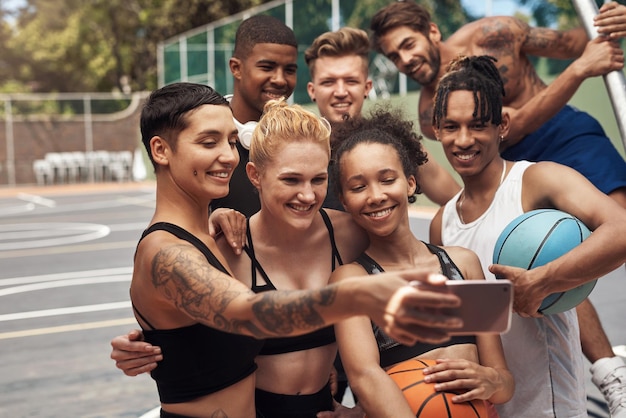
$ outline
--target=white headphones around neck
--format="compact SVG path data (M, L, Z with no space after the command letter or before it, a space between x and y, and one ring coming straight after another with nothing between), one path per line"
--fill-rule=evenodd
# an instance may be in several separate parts
M258 122L252 121L246 122L244 125L234 118L233 119L238 131L238 135L240 143L245 149L249 150L250 148L252 137L253 132Z

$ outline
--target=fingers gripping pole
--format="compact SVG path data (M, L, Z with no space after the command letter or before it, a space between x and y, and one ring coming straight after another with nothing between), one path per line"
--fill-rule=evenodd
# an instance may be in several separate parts
M604 76L605 85L606 85L613 108L623 144L626 149L626 79L622 71L614 71ZM597 37L598 33L593 23L593 17L598 14L598 9L594 0L573 0L577 13L590 39Z

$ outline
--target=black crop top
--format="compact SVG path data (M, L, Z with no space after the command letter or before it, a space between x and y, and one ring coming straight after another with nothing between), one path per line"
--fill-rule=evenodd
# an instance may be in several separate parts
M251 337L223 332L201 324L172 329L157 330L133 307L137 315L151 328L142 330L146 341L162 349L163 359L150 374L156 382L161 402L168 403L186 402L221 390L242 380L254 372L257 367L254 361L263 342ZM163 222L152 225L143 233L141 239L156 230L164 230L190 243L203 253L211 265L225 274L230 274L204 243L187 231L175 225Z
M329 326L307 334L293 337L271 338L266 339L262 348L260 354L265 355L273 355L305 350L327 345L335 342L334 328ZM251 288L255 293L276 290L276 288L256 258L254 253L254 249L248 219L247 232L247 236L248 244L243 248L250 258L252 266L251 270L252 284ZM337 265L343 264L342 260L335 243L333 226L326 212L320 208L320 213L328 230L331 243L331 267L333 272ZM257 270L266 283L262 285L257 284Z
M444 347L457 344L475 344L476 340L474 336L456 336L444 343L435 345L426 343L419 342L413 346L402 345L391 338L381 329L376 324L372 323L373 330L378 344L380 355L380 363L381 367L385 368L395 364L415 357L436 348ZM439 259L442 274L452 280L464 280L463 276L458 268L443 249L433 245L425 243L431 253L435 254ZM374 260L365 253L363 253L355 260L370 274L378 274L384 271L382 267Z

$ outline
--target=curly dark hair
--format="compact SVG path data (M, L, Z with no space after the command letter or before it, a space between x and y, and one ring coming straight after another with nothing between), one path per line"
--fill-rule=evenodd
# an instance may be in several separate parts
M377 104L366 116L349 119L341 123L334 124L332 131L332 158L330 169L331 182L334 186L335 192L338 196L342 195L342 188L340 182L341 158L343 154L353 149L361 143L375 143L393 146L397 153L402 165L404 174L408 177L412 175L416 177L417 183L416 194L421 193L419 185L418 167L428 161L427 154L423 149L421 143L422 137L413 130L413 122L407 120L399 109L390 109ZM416 199L414 195L409 197L409 202L413 203Z

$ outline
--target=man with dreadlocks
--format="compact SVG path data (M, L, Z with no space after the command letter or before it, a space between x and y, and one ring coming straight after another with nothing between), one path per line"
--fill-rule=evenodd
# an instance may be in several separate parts
M543 316L537 313L541 301L549 294L569 290L609 272L624 263L626 250L626 210L595 187L578 172L568 167L551 162L507 161L500 156L499 145L509 132L511 117L502 107L504 85L492 58L485 56L458 58L440 81L434 98L433 129L450 163L463 181L464 189L439 210L431 223L430 240L434 245L461 246L473 250L480 258L486 277L494 279L493 275L512 280L515 285L514 315L510 331L501 336L507 361L516 382L516 389L512 400L496 407L501 417L556 417L579 418L587 417L584 376L577 318L574 308L564 313ZM489 266L498 236L508 223L521 214L538 208L553 208L567 212L581 219L594 233L576 248L546 265L529 270L499 265Z
M438 28L424 8L410 0L390 4L377 12L371 20L372 47L390 58L400 71L421 84L418 111L422 133L434 139L432 117L433 97L438 83L450 62L460 55L490 55L497 58L497 68L502 78L505 92L503 104L510 116L509 130L500 143L501 155L508 160L552 161L569 166L580 172L598 188L626 208L626 163L594 118L566 104L586 78L605 74L623 68L624 56L616 41L626 36L626 6L613 2L604 4L594 21L601 36L590 42L583 28L564 31L532 27L513 17L498 16L480 19L465 25L444 41ZM592 364L592 380L604 395L615 417L618 411L626 418L626 366L622 358L615 355L595 309L588 299L577 307L580 323L583 352ZM527 55L543 56L560 59L578 58L547 87L540 79Z

